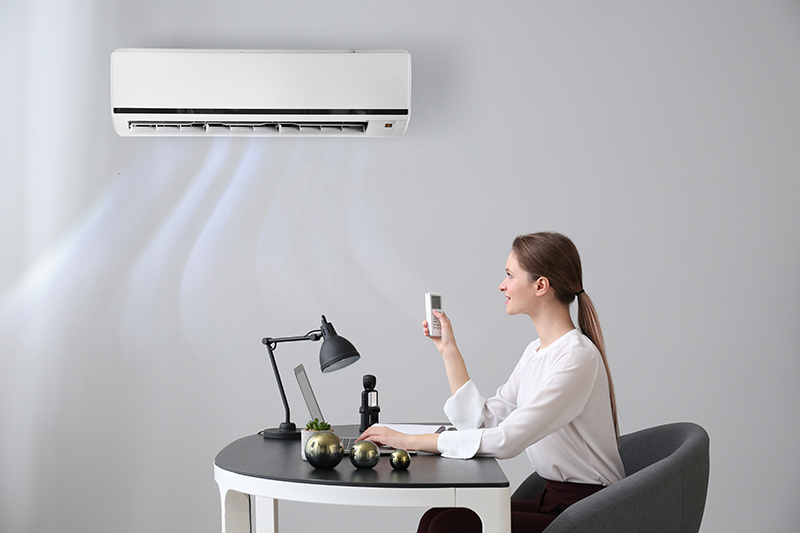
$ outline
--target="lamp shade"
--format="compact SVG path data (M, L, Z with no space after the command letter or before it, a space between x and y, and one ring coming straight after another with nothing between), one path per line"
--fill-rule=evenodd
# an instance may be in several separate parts
M360 355L352 343L337 334L332 324L329 323L323 314L321 328L323 339L323 343L320 349L320 368L323 373L329 373L346 367L360 359Z

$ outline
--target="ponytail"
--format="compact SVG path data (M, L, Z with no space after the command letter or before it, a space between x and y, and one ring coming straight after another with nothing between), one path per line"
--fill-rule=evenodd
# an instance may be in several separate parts
M591 299L582 289L576 296L578 304L578 322L579 328L583 334L587 336L598 349L604 364L608 380L610 401L613 421L618 447L620 443L620 432L617 413L617 409L615 391L607 358L602 331L600 325L595 308Z

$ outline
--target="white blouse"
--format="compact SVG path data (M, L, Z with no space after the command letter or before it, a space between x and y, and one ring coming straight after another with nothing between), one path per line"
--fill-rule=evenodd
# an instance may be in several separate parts
M617 445L609 397L609 383L601 355L595 345L576 328L539 351L539 339L529 344L509 379L492 398L482 397L473 381L466 382L445 404L445 413L458 431L440 433L438 448L444 457L467 459L477 454L506 458L514 457L525 450L536 472L545 479L579 483L609 485L624 478L624 471Z

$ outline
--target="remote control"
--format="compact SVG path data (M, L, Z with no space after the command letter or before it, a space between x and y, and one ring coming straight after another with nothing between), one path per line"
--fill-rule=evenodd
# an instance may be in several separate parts
M442 311L442 307L441 303L442 297L441 293L430 292L426 292L425 296L426 312L426 319L428 323L429 337L441 337L441 324L438 318L431 312L434 310L441 312Z

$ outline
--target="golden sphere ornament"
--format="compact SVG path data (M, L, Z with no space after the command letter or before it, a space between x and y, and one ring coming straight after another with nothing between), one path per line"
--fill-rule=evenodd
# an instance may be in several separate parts
M305 452L308 462L314 467L320 469L332 469L340 463L343 457L344 452L340 438L330 431L320 431L310 437L305 446Z
M411 461L410 455L406 450L398 449L393 451L390 457L390 463L392 467L396 470L405 470L409 468Z
M352 464L358 468L373 468L378 464L380 457L379 447L374 443L370 441L364 440L353 444L350 451L350 460Z

